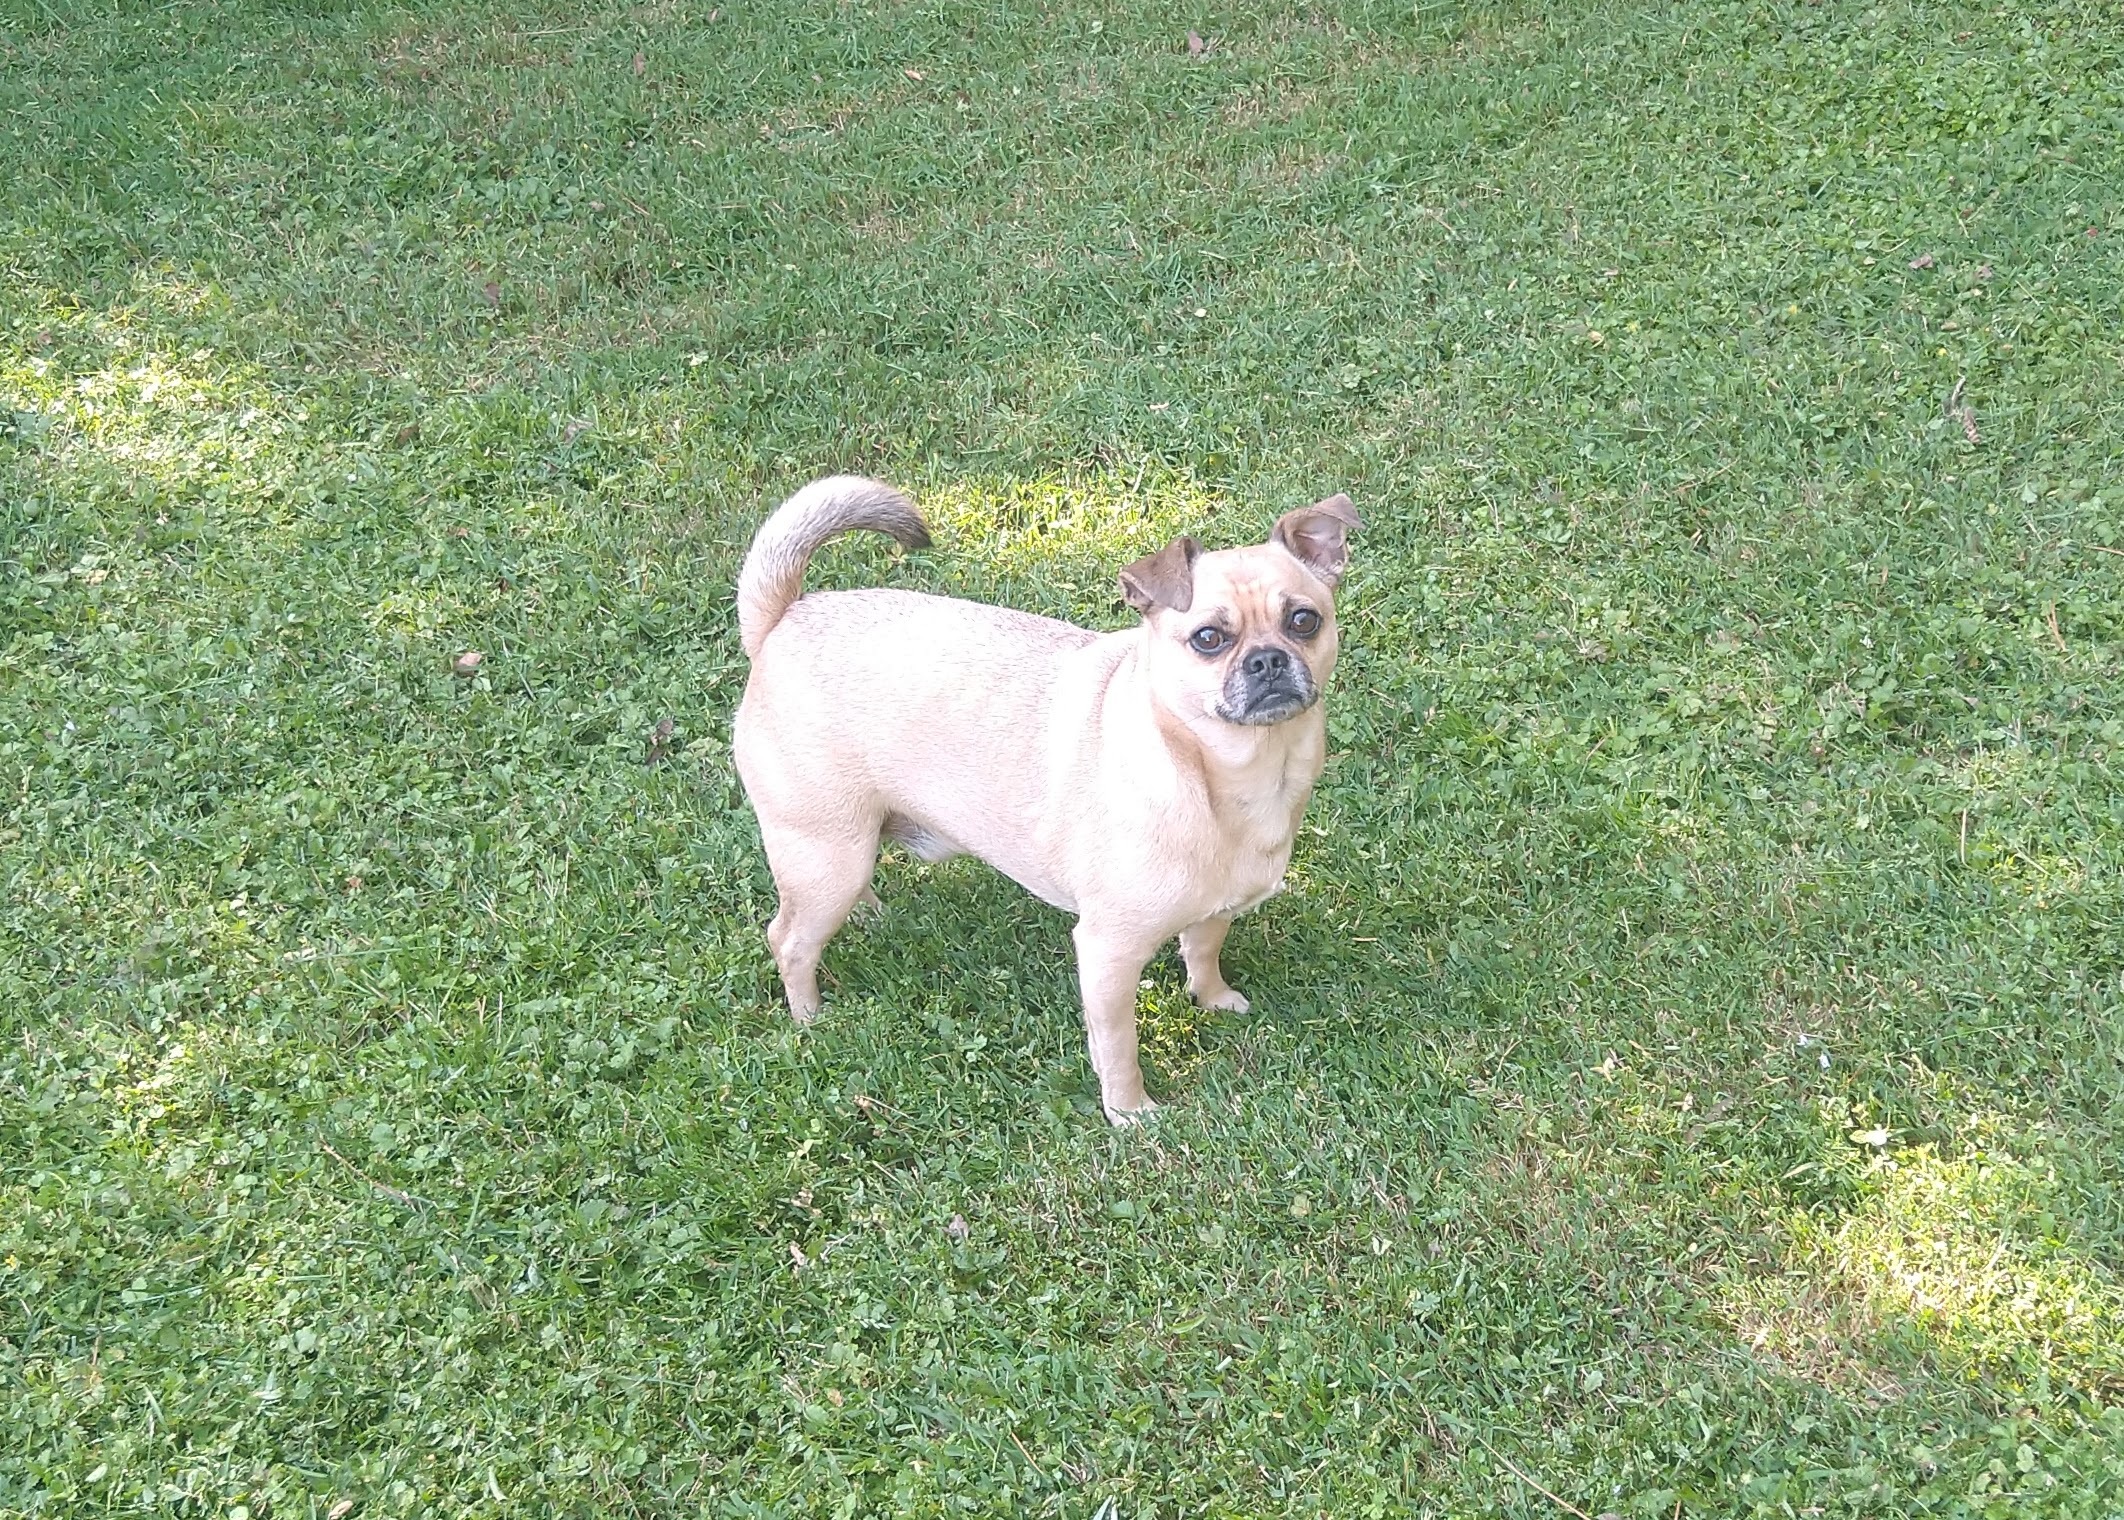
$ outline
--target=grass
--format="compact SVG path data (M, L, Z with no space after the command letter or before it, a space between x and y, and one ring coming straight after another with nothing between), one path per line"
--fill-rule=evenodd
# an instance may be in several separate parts
M30 1515L704 1514L2114 1516L2124 1504L2124 38L2104 4L1282 4L1194 13L994 4L124 6L7 0L0 7L0 1444L0 1513ZM837 547L824 580L917 584L1116 627L1113 570L1174 531L1248 540L1283 507L1346 488L1365 515L1324 778L1284 897L1237 929L1226 958L1255 1015L1194 1014L1169 958L1144 995L1156 1128L1109 1133L1081 1049L1063 920L974 865L885 864L882 910L839 940L818 1028L789 1026L759 934L771 891L724 742L742 678L729 587L749 530L780 493L841 467L910 485L941 531L926 555Z

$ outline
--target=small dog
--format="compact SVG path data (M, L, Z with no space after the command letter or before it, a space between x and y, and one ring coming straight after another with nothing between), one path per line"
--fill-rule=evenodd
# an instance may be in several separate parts
M885 588L803 595L802 576L818 546L842 532L867 528L919 549L931 538L908 498L879 482L845 476L817 480L787 500L757 532L737 581L738 627L753 669L732 729L734 760L756 813L780 902L767 933L794 1017L808 1023L820 1006L816 975L822 950L859 900L867 900L882 834L929 861L969 852L1078 920L1073 932L1090 1053L1109 1120L1124 1125L1152 1111L1139 1068L1135 1015L1139 977L1158 948L1178 935L1190 993L1203 1006L1245 1012L1248 1000L1226 983L1218 959L1231 919L1279 890L1299 822L1326 758L1322 697L1339 648L1334 599L1358 517L1342 494L1283 515L1263 545L1212 552L1184 536L1119 572L1121 594L1143 621L1110 635L992 605Z

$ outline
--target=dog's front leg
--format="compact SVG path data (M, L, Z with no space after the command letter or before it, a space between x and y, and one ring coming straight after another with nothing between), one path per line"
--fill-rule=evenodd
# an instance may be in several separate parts
M1245 1014L1250 1006L1247 998L1227 983L1221 970L1220 952L1230 926L1229 918L1210 918L1185 928L1180 935L1180 947L1186 969L1188 990L1199 1006Z
M1100 1083L1102 1104L1109 1121L1118 1126L1142 1121L1156 1106L1145 1091L1138 1059L1136 1005L1139 980L1156 946L1144 944L1138 935L1105 931L1087 921L1080 921L1074 932L1090 1057Z

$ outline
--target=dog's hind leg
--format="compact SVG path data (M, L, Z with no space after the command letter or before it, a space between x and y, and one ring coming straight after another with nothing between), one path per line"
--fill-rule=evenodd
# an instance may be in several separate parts
M846 828L828 831L804 830L771 824L764 815L760 818L762 838L778 893L778 910L766 933L781 975L792 1014L799 1022L809 1023L821 1006L816 977L822 950L867 890L876 864L878 840L875 822L848 821Z

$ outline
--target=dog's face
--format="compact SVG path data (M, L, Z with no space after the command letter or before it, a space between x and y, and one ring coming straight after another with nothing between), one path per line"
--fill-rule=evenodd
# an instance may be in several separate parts
M1284 515L1265 544L1210 553L1185 536L1126 568L1120 576L1123 595L1143 616L1149 635L1151 680L1160 698L1180 714L1251 727L1268 727L1295 717L1317 703L1335 662L1338 636L1333 594L1347 564L1347 534L1360 525L1347 497L1338 495Z

